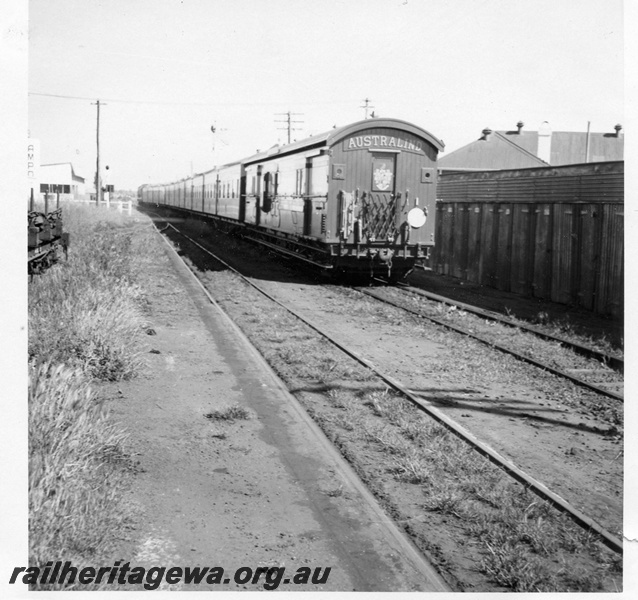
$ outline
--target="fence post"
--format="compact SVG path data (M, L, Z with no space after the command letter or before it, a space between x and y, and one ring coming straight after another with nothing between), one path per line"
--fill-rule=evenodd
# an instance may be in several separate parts
M34 200L34 188L31 188L30 193L30 212L33 212L35 207Z

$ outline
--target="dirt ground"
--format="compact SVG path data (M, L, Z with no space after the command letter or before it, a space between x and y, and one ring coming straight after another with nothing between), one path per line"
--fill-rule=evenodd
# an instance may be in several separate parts
M155 271L148 274L151 302L148 370L142 379L117 385L112 392L115 415L132 430L131 449L141 463L129 498L140 516L119 556L135 557L136 564L248 566L285 566L293 570L301 566L334 566L328 582L302 589L395 591L446 588L379 511L363 516L361 505L376 506L365 490L359 489L336 453L299 408L282 408L281 392L274 380L257 377L258 359L206 310L166 256L159 256ZM320 281L303 279L299 274L254 251L220 237L230 258L252 268L254 277L274 295L295 308L447 414L612 531L620 531L622 514L622 439L617 435L603 435L610 425L572 400L572 391L551 377L534 375L511 359L493 358L491 352L464 342L451 346L450 337L385 308L379 309ZM441 555L455 589L486 590L470 558L454 552L454 545L467 543L443 516L437 525L426 524L420 516L408 527L425 541L429 533L450 551ZM521 318L548 307L493 295L493 291L472 290L457 298L470 303L483 296L485 309L506 310ZM228 287L227 273L219 273L215 295L234 319L249 312L254 300ZM248 407L252 418L231 422L207 420L204 415L234 402ZM404 501L420 514L418 490L395 487L390 478L381 487L403 496ZM602 318L581 319L590 332L621 329ZM433 292L448 295L454 283L440 280ZM216 268L208 264L205 274L215 287ZM227 589L261 589L260 585L231 584ZM309 405L319 407L323 401L317 393ZM283 582L279 589L301 589ZM337 461L326 466L324 454ZM316 437L324 441L315 446L309 442ZM373 469L382 470L383 456ZM376 530L384 522L384 533Z
M113 560L128 560L135 566L223 566L230 581L225 585L197 585L193 589L264 589L264 577L257 585L232 582L232 573L239 567L286 567L286 577L279 586L279 590L444 591L447 586L387 517L321 433L247 345L167 253L158 252L157 261L144 283L150 290L147 367L141 378L106 386L113 416L130 431L128 448L138 465L127 497L133 516L132 526ZM287 581L299 567L331 569L327 581L300 586ZM206 419L214 410L237 404L247 409L249 418L232 421ZM162 584L162 589L186 589L190 586Z

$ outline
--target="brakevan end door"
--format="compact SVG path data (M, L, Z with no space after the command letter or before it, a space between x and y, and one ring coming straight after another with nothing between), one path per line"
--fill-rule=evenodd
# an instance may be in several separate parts
M338 189L338 234L341 241L351 243L394 243L398 240L400 226L399 215L404 198L401 193L396 193L396 178L398 154L386 151L370 151L360 154L349 165L333 164L333 179L342 179L343 183Z
M394 240L396 236L398 225L396 216L397 212L396 208L397 198L395 192L395 180L397 155L393 153L370 152L371 177L367 197L362 197L361 216L365 228L363 232L370 241Z

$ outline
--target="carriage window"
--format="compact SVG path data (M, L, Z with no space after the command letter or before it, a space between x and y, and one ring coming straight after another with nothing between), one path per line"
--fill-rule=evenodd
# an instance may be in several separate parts
M298 197L299 196L303 195L303 169L297 169L296 172L296 176L295 193Z
M312 158L312 168L309 170L308 175L310 179L309 183L310 193L311 195L320 196L326 195L328 191L328 156L321 156Z
M267 172L264 176L264 190L263 195L262 210L269 213L272 207L273 187L273 178L271 173Z

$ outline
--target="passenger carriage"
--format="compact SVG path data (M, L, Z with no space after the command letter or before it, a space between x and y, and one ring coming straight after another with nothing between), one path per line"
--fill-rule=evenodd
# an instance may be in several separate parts
M275 146L267 151L166 186L142 186L141 201L176 207L186 211L214 217L223 222L240 226L243 235L269 247L295 256L320 267L338 272L371 274L397 279L409 272L417 262L426 259L434 243L434 223L437 180L437 155L443 148L442 142L423 129L401 120L376 118L362 121L284 146Z

